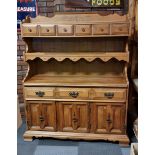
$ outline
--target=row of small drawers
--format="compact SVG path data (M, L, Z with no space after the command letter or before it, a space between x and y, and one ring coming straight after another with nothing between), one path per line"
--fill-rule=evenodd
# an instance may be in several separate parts
M31 98L30 99L50 99L54 98L63 99L88 99L101 100L120 101L124 101L126 100L126 96L127 94L126 89L120 88L73 88L59 87L55 88L51 87L25 87L24 90L25 98L27 99Z
M22 32L23 36L39 36L37 35L44 36L56 36L54 35L63 36L70 36L74 35L78 36L91 35L128 35L129 33L129 24L125 23L110 24L106 23L106 24L87 24L81 25L83 24L77 25L57 25L43 24L39 25L33 24L23 24L22 27Z

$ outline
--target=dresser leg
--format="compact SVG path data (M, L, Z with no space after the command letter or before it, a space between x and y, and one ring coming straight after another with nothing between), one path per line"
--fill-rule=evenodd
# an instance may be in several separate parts
M128 147L129 145L129 141L119 141L119 145L122 147Z

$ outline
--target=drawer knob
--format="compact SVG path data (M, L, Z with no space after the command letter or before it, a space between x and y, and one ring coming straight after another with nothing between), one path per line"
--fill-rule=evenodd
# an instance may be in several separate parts
M64 32L67 32L67 30L68 29L64 28Z
M103 30L105 29L101 28L101 32L105 31Z
M85 32L85 28L82 28L82 32Z
M35 92L37 96L42 97L46 94L45 93L41 91L37 91L39 92Z
M29 30L27 31L32 32L32 29L30 28L27 29Z
M114 93L112 92L106 92L108 93L104 93L104 97L105 96L109 99L110 99L114 97Z
M46 29L46 32L49 32L49 29Z
M119 30L120 31L124 30L120 27Z
M79 94L79 92L71 91L73 92L69 92L69 95L74 98L77 98Z

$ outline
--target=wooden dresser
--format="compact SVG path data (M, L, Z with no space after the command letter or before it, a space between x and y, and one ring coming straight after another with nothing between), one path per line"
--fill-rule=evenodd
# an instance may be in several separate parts
M24 58L28 65L29 66L27 74L23 82L27 122L27 130L24 134L24 139L28 141L35 137L50 137L62 139L104 140L115 141L119 141L120 144L128 144L129 140L126 134L128 99L128 88L127 65L129 60L128 43L128 37L130 34L130 24L127 15L122 16L115 14L104 16L93 13L73 13L60 13L51 18L39 16L35 19L27 17L21 24L21 31L23 40L25 41L27 46Z

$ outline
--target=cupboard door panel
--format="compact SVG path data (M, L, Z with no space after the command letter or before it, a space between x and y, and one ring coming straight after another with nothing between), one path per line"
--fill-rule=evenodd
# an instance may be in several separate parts
M34 103L27 103L27 108L28 106L27 111L27 125L30 130L40 130L40 126L41 124L40 123L40 119L39 119L41 115L41 109L40 104Z
M73 131L72 121L73 109L73 104L69 102L61 102L56 104L58 104L58 110L57 108L58 115L59 125L58 130L63 131L69 131L67 132L72 131Z
M52 103L45 103L47 104L42 104L42 114L44 118L44 130L56 131L56 110L55 103L50 104Z
M125 105L123 105L119 104L121 105L111 105L110 110L109 108L110 118L112 122L112 123L109 124L109 131L112 133L124 133L125 131L125 127L124 129L125 125L125 110L126 112L125 108Z
M86 103L77 103L77 104L73 106L75 106L75 110L77 121L78 122L74 122L78 125L76 127L77 131L82 132L88 132L89 129L88 128L89 119L88 112L88 104Z
M91 106L91 132L100 133L107 133L108 131L107 117L108 113L108 106L106 104L102 103L92 103Z

